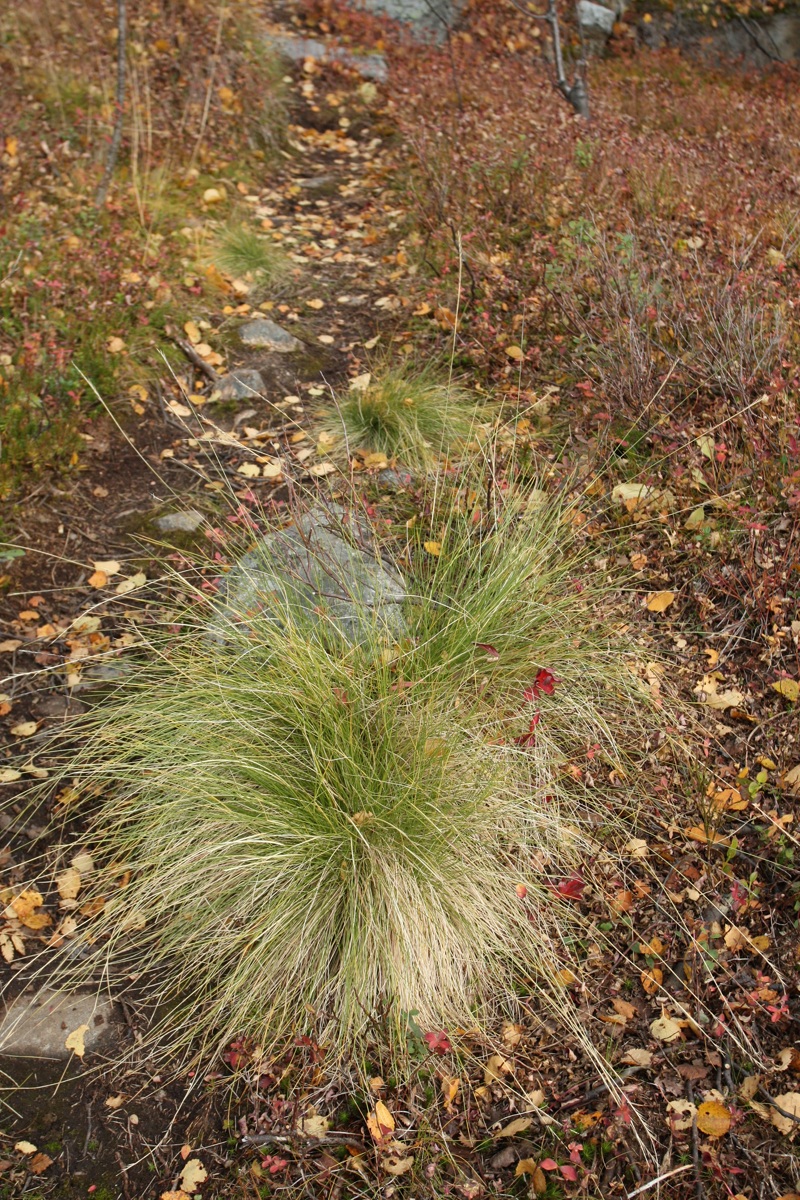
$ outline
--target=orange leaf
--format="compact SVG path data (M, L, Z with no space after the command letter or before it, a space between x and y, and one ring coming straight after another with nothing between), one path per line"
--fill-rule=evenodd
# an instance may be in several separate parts
M395 1127L394 1117L383 1102L379 1100L376 1104L375 1111L367 1116L367 1124L370 1134L376 1142L381 1142L393 1132Z
M657 965L649 970L641 972L641 982L646 994L653 995L657 993L663 981L663 972Z
M698 1108L697 1115L697 1126L700 1131L711 1137L718 1138L727 1134L731 1126L731 1114L726 1106L715 1100L711 1100L702 1103Z

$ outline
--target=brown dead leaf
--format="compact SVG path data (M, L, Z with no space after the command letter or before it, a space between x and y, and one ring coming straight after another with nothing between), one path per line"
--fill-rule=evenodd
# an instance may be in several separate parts
M36 721L26 721L19 723L12 727L10 731L13 736L20 738L27 738L36 733L38 726Z
M452 1108L460 1087L460 1079L446 1076L441 1077L440 1085L443 1102L446 1111L450 1112Z
M778 1055L778 1065L777 1070L782 1071L790 1070L795 1073L800 1073L800 1050L795 1046L783 1048Z
M662 1016L651 1023L650 1028L652 1036L661 1041L668 1043L676 1041L681 1037L681 1025L676 1021L671 1018L662 1010Z
M638 1016L638 1012L634 1005L629 1002L619 998L613 998L612 1004L617 1013L621 1015L626 1021L634 1020Z
M403 1155L400 1153L394 1152L382 1157L381 1164L384 1170L391 1175L396 1177L404 1175L413 1167L415 1160L414 1155Z
M720 834L714 830L698 826L693 826L685 831L687 837L701 844L729 845L730 839Z
M719 686L721 679L720 673L716 671L702 677L693 690L702 704L716 711L723 711L729 708L737 708L744 703L745 697L741 691L731 688L720 691Z
M59 895L62 900L74 900L79 894L82 882L80 872L73 867L69 867L62 872L57 876L55 881Z
M301 1119L298 1123L298 1130L307 1136L315 1138L321 1138L327 1133L331 1126L332 1122L330 1118L322 1115L313 1114Z
M697 1112L695 1105L689 1100L682 1098L678 1098L667 1103L667 1122L672 1132L683 1132L692 1128Z
M45 1153L41 1152L35 1154L27 1165L28 1169L35 1175L43 1174L52 1164L54 1160Z
M532 1117L517 1117L499 1130L493 1135L495 1139L513 1137L528 1130L532 1123Z
M501 1079L502 1075L510 1073L512 1069L510 1062L501 1055L495 1054L490 1057L485 1064L484 1069L484 1083L487 1085Z
M651 1067L654 1056L652 1052L643 1048L629 1048L623 1057L622 1061L628 1064L644 1067Z

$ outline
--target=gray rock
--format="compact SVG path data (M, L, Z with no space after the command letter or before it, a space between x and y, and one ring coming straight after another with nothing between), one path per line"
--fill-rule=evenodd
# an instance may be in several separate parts
M232 400L249 400L255 395L262 395L265 389L265 384L261 373L256 370L243 368L221 376L214 386L212 397L223 401Z
M613 10L590 0L579 0L577 8L579 22L584 31L590 34L608 36L612 33L616 17Z
M402 467L395 468L386 468L380 471L378 475L378 481L381 487L390 492L398 492L413 487L415 482L414 477L408 470Z
M183 532L194 532L204 521L204 515L195 508L183 511L169 513L157 518L154 522L159 531L166 533L178 531Z
M335 190L340 182L340 177L332 174L326 174L317 176L297 179L298 186L309 191L324 191Z
M351 644L364 641L377 624L383 634L398 640L407 633L402 607L407 594L401 576L382 562L364 525L338 511L314 508L283 530L267 534L239 561L225 578L225 590L221 605L223 617L212 622L211 633L224 638L224 626L232 619L245 625L249 614L265 609L277 610L276 621L288 611L295 612L301 620L334 624Z
M388 70L385 58L376 52L359 55L335 45L329 45L318 39L304 38L281 34L267 35L268 44L285 57L294 62L301 62L308 58L320 61L325 60L339 63L355 71L364 78L379 82L385 82L388 77Z
M412 34L422 41L441 41L449 29L453 28L463 7L463 0L365 0L364 7L370 12L385 16L410 26Z
M250 347L268 349L276 352L285 353L293 352L302 348L302 343L293 335L274 322L266 318L254 318L239 328L238 332L242 342Z
M93 993L60 993L44 988L36 993L25 992L8 1005L0 1021L0 1055L63 1059L68 1058L72 1052L65 1045L67 1036L84 1026L83 1039L86 1051L93 1050L114 1031L114 1003L106 996L99 996Z

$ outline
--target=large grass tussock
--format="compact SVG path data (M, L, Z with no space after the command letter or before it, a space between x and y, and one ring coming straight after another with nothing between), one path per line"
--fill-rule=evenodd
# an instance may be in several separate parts
M555 974L575 960L578 926L555 886L598 850L597 831L633 803L631 764L646 755L649 714L630 662L596 627L604 597L571 539L570 511L557 504L543 508L522 498L489 515L462 503L446 524L438 557L417 548L398 553L410 593L404 611L409 636L394 643L365 610L362 644L349 644L323 607L305 618L283 591L263 590L258 611L223 611L222 644L195 610L178 637L171 633L129 683L86 719L84 745L67 770L91 812L95 853L107 866L96 886L107 902L85 931L92 939L88 961L166 1005L162 1034L173 1049L245 1036L264 1047L309 1030L340 1052L376 1035L377 1023L400 1046L410 1012L426 1029L469 1027L493 1009L531 992L557 1006ZM565 768L585 758L592 745L596 778L591 785Z

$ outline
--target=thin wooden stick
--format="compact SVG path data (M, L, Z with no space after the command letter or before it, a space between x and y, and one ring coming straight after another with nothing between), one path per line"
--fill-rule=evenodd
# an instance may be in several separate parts
M126 0L117 0L117 72L116 119L104 173L95 197L95 207L100 208L104 207L122 141L126 87Z

